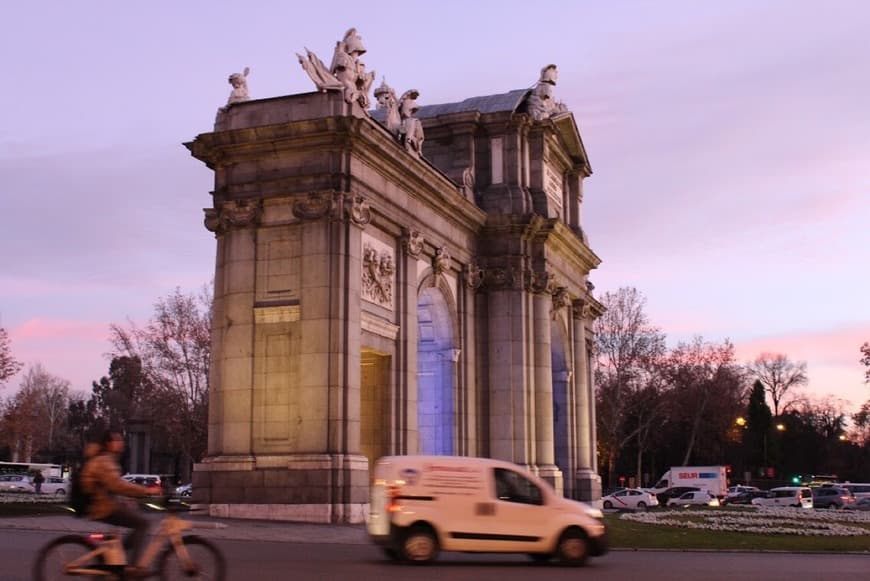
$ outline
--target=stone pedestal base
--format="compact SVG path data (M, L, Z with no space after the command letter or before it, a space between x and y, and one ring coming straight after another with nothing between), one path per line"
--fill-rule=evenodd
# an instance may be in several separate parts
M360 523L365 521L368 508L369 475L368 462L365 457L356 455L293 454L288 455L220 456L210 457L194 466L193 483L193 502L209 506L209 515L223 517L331 523Z
M535 473L542 479L550 483L558 494L562 496L564 495L564 485L562 472L556 465L541 465L536 467Z
M601 498L601 479L598 474L588 469L579 469L575 475L576 487L578 498L576 499L586 502L595 504L597 506Z

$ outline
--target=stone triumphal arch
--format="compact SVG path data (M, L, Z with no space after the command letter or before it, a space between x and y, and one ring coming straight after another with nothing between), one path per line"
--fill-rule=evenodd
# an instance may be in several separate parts
M248 69L229 78L233 88L228 104L219 110L213 132L201 134L185 145L216 174L212 207L205 209L205 225L217 238L208 453L195 467L194 489L215 515L359 523L366 513L370 463L380 455L421 453L489 456L523 464L571 497L592 501L601 495L595 456L595 424L590 359L592 321L601 311L586 277L599 263L581 228L583 182L592 172L572 113L554 99L557 67L545 66L535 87L437 105L418 106L418 90L398 93L384 83L372 90L377 104L368 102L374 74L364 71L362 38L352 28L337 45L329 68L312 51L298 57L318 91L252 101L247 92Z

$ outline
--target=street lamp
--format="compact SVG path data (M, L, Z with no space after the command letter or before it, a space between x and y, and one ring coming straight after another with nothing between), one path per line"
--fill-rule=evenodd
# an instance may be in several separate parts
M776 429L781 432L786 430L786 428L785 424L781 423L777 423L779 424L776 424Z

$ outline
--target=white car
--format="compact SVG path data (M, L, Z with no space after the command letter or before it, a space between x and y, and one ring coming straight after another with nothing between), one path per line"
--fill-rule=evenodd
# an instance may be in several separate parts
M4 474L0 476L0 492L23 492L34 493L34 487L32 479L29 475L17 474Z
M668 499L667 506L703 505L710 506L719 506L719 500L708 491L704 490L699 491L687 492L676 498Z
M608 509L627 509L634 510L657 506L660 504L654 494L635 488L629 488L616 491L601 498L603 508Z
M736 486L729 487L725 498L729 500L738 496L744 492L756 492L761 490L758 487L745 485L734 485Z
M41 492L44 494L52 494L60 497L65 496L70 490L70 483L68 479L53 477L47 477L41 487Z
M808 487L802 487L790 486L788 487L779 487L771 489L767 495L763 497L755 498L751 501L752 505L759 506L784 507L813 508L813 501L812 490Z

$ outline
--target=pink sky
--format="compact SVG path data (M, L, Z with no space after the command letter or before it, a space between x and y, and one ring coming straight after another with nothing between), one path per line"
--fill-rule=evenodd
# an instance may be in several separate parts
M403 2L307 4L279 2L153 2L15 3L4 9L9 26L0 39L8 88L0 94L0 177L0 210L7 219L0 235L0 323L9 330L15 354L29 364L38 362L83 390L107 371L108 324L148 318L154 302L178 286L193 293L212 278L214 239L202 226L202 208L210 204L211 173L180 145L212 127L215 111L229 96L228 74L251 66L250 87L255 99L312 90L294 55L305 47L328 56L335 41L352 25L359 30L368 49L365 64L398 89L418 88L421 104L441 103L532 86L543 64L559 64L557 95L574 113L595 172L585 185L584 222L592 246L604 263L591 277L599 292L633 285L647 296L649 315L675 342L697 334L712 342L732 338L743 360L771 350L808 363L811 394L846 398L854 408L870 397L859 361L858 346L870 338L870 309L867 304L870 256L870 114L870 44L866 39L870 5L857 1L789 1L709 3L671 0L626 2L556 1L539 6L509 1L414 3ZM0 394L7 395L18 386L19 374Z

